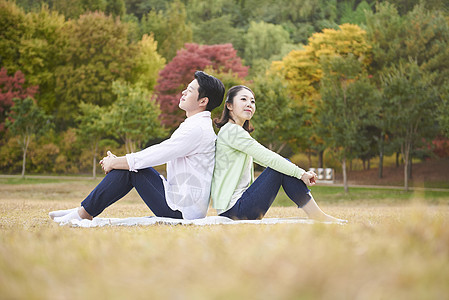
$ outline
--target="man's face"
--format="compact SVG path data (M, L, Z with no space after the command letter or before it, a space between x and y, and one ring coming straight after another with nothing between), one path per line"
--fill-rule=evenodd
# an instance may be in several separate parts
M196 79L194 79L187 87L182 93L182 97L180 99L179 106L180 108L188 113L189 112L197 111L199 108L200 101L198 101L199 91L198 93L199 85Z

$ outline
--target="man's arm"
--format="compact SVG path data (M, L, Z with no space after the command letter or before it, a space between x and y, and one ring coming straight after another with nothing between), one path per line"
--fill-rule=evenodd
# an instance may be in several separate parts
M134 171L145 168L163 164L171 160L188 155L198 146L202 139L202 130L199 128L194 126L192 127L188 127L180 128L180 131L175 135L164 141L159 144L154 145L136 153L127 154L126 156L117 157L108 151L108 156L104 158L100 162L106 174L113 169L122 169Z

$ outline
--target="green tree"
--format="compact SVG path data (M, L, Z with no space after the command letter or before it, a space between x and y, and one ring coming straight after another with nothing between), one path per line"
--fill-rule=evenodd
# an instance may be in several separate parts
M154 40L152 35L148 36L147 35L143 35L142 39L137 42L137 47L135 56L131 60L132 66L132 70L130 74L129 82L134 84L141 85L149 91L153 91L157 83L159 73L165 65L165 59L158 54L157 49L157 42Z
M79 143L80 137L78 128L70 128L64 132L59 132L55 134L57 138L56 143L59 148L59 153L55 160L53 161L54 165L53 171L57 173L69 173L76 174L86 166L86 170L89 170L90 166L90 155L85 159L81 157L82 153L91 150L85 146L89 144Z
M247 29L248 18L244 16L245 12L244 6L244 2L219 0L217 1L194 0L186 2L187 19L192 28L193 34L193 42L199 44L205 45L224 44L231 43L234 49L238 50L240 57L244 49L244 44L242 36Z
M407 58L403 53L404 46L403 42L405 35L405 29L408 23L399 14L395 6L387 2L376 5L376 12L367 12L367 39L372 46L372 60L369 71L373 74L373 79L381 91L381 79L382 73ZM389 99L385 97L380 97L378 105L380 110L375 125L379 130L379 136L375 138L378 144L379 158L379 178L383 178L383 156L389 152L399 152L399 146L394 140L390 130L392 126L389 116L386 112L390 106Z
M105 137L108 131L106 127L106 122L104 117L107 111L106 108L102 108L97 105L86 103L80 103L80 110L81 114L77 118L78 123L79 123L77 132L80 142L88 145L91 151L92 155L92 174L93 178L96 178L96 172L98 149L101 139Z
M74 119L77 112L78 103L83 102L90 103L101 106L106 106L112 104L116 98L112 91L112 82L118 79L126 79L131 77L131 71L136 54L136 46L128 42L128 30L126 25L110 16L106 16L102 13L88 13L75 20L68 21L64 31L64 36L67 42L63 50L64 54L64 59L67 63L56 68L56 77L57 83L55 92L57 101L56 114L60 127L64 128L74 123Z
M313 31L319 31L325 28L335 28L337 19L337 0L282 0L274 2L270 0L248 0L240 2L243 8L239 8L242 12L238 19L234 22L241 22L244 27L251 21L262 21L274 24L283 24L288 20L300 30L305 25L309 25L313 27ZM301 36L306 40L308 36ZM296 44L301 40L294 40Z
M365 13L367 11L371 11L371 6L365 1L361 1L354 10L355 2L355 0L353 0L349 1L341 2L340 6L341 6L342 15L340 19L340 23L342 24L347 23L361 25L366 24L366 20Z
M376 75L380 73L385 67L389 67L396 64L405 55L401 55L403 48L403 41L405 34L404 29L407 25L394 6L387 2L376 5L376 13L370 12L367 13L367 38L372 46L372 57L371 70Z
M440 92L440 101L438 107L438 118L440 126L442 131L446 136L447 137L449 137L449 82L445 84Z
M248 65L252 65L256 59L263 59L268 60L273 56L279 54L284 44L289 44L290 40L288 32L281 27L283 26L270 24L263 22L251 22L248 30L243 38L245 47L244 50L243 58Z
M96 12L94 11L102 12L106 12L109 0L75 0L59 1L53 0L55 1L48 1L52 9L57 11L62 14L68 19L75 19L79 18L83 14L90 12Z
M127 153L142 149L148 141L165 135L166 131L162 126L159 117L161 113L159 106L146 89L139 87L134 87L125 83L113 82L113 92L117 95L117 99L111 107L107 116L107 126L112 134L120 138L125 144L125 148Z
M45 113L35 102L32 98L27 98L23 99L14 99L14 105L8 115L9 119L7 121L7 127L13 136L18 136L20 145L23 153L22 166L22 179L25 175L25 171L27 151L30 143L32 139L40 136L51 126L50 119Z
M414 10L410 12L405 16L401 17L395 7L388 3L377 4L375 13L369 12L367 15L367 38L372 46L372 60L371 69L375 75L384 72L385 68L393 67L398 65L398 63L407 63L411 59L415 60L419 67L426 71L438 74L436 84L441 85L442 81L447 77L449 70L449 24L445 16L440 11L429 11L422 6L416 6Z
M105 13L112 16L117 17L117 16L121 17L125 14L126 10L125 4L124 0L107 0L107 3L105 9Z
M0 0L0 66L6 68L10 73L14 73L20 70L17 62L20 57L21 40L30 34L30 27L24 11L13 2L4 0Z
M445 0L388 0L388 2L394 5L398 10L401 15L405 15L414 9L418 5L420 5L430 10L435 10L448 11L449 9L449 3Z
M375 105L376 89L368 80L364 74L363 65L356 57L352 55L346 56L336 56L327 58L323 65L324 76L321 82L321 90L322 100L319 110L318 118L320 123L320 134L324 139L328 147L334 151L341 162L342 166L344 186L345 193L349 191L347 177L347 161L359 155L369 142L364 131L368 126L372 124L372 116L376 114Z
M219 17L213 18L209 20L206 20L192 24L193 35L195 43L208 45L229 43L233 44L234 48L239 50L243 50L244 43L242 37L244 30L233 26L232 15L224 15Z
M63 30L65 23L64 16L50 10L45 4L38 12L31 12L26 15L30 30L30 34L21 40L20 56L16 63L24 73L29 83L35 85L39 85L39 93L35 98L37 102L47 113L52 114L55 108L57 99L55 94L56 82L55 72L58 66L64 64L62 48L64 47Z
M389 105L385 112L387 119L390 120L391 127L390 129L391 133L400 145L402 157L404 162L404 189L407 191L409 187L408 183L409 173L410 155L423 139L426 140L431 138L436 134L431 132L434 128L434 114L436 109L437 97L434 86L432 84L432 77L427 73L423 72L415 61L405 64L401 64L383 76L382 80L383 88L383 95L388 101Z
M167 4L166 10L158 10L160 11L153 10L143 17L141 21L142 34L149 34L153 33L155 39L158 43L158 52L169 61L175 56L177 51L183 47L185 43L188 43L192 41L192 29L187 23L186 10L184 4L179 1L174 1L173 3Z
M25 12L35 11L40 9L42 5L49 1L43 0L15 0L14 3L24 9Z
M256 129L253 134L256 139L265 145L271 150L279 153L289 144L297 149L302 142L308 139L309 132L308 128L304 125L307 120L309 115L293 102L289 96L285 85L280 78L273 76L260 76L255 78L252 87L256 97L256 113L252 120Z
M383 74L389 74L391 68L395 69L400 64L408 64L410 59L415 60L417 65L426 73L431 73L435 79L433 83L438 87L442 86L445 79L448 75L449 69L449 40L448 36L449 32L448 24L441 12L429 12L422 6L417 6L405 16L401 16L394 5L387 3L381 3L376 6L376 12L367 12L367 39L372 46L372 62L370 66L370 70L380 90L381 86L381 78ZM396 143L389 130L392 126L390 120L386 119L388 115L383 112L390 107L390 98L382 97L379 104L381 111L376 124L380 131L380 135L377 139L379 151L379 176L382 176L383 163L383 153L388 151L384 146L396 146L398 152L401 142Z
M422 5L416 7L405 17L405 36L403 42L403 48L406 53L403 53L404 61L411 59L415 60L420 68L427 72L434 73L436 79L434 83L438 86L442 85L444 81L449 75L449 23L447 17L440 11L429 11Z
M212 1L202 0L192 0L187 3L186 9L189 17L189 21L193 23L203 20L204 21L223 16L226 11L232 11L236 4L231 1L221 0Z
M164 10L166 7L168 1L166 0L125 0L125 4L127 13L135 16L139 19L140 19L146 14L150 11L155 11Z

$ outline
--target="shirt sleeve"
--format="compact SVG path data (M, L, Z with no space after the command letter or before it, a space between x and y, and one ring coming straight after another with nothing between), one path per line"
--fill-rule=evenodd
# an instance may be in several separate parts
M284 174L300 179L305 172L305 171L278 154L268 149L259 143L253 138L251 137L249 133L239 126L233 126L234 128L230 130L228 138L225 139L230 147L245 153L253 158L256 163L265 167L269 167Z
M202 140L203 130L198 126L180 126L172 135L170 138L158 144L149 147L136 153L126 154L126 158L129 166L129 170L137 172L137 170L164 164L172 160L189 155L196 149Z

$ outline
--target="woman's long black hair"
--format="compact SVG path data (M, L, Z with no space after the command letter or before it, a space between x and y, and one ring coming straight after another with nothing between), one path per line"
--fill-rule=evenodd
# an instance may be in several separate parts
M227 103L233 104L234 97L235 97L237 93L243 89L245 89L249 91L253 94L254 98L254 92L249 88L243 85L237 85L239 86L234 86L229 89L226 95L226 98L223 111L221 116L220 119L214 119L214 122L217 127L220 128L226 124L229 120L230 119L234 121L230 115L230 111L227 107ZM251 124L249 120L248 120L244 122L243 127L246 131L250 133L254 131L254 127Z

